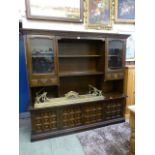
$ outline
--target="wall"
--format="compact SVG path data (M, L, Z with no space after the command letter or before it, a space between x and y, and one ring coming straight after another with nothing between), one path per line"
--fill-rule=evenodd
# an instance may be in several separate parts
M58 22L51 21L27 20L26 15L26 13L25 0L20 0L20 6L21 6L19 10L19 18L22 22L23 26L23 28L42 29L55 30L64 30L75 31L98 32L115 33L124 33L131 34L131 37L127 40L127 51L126 58L127 56L127 61L133 60L134 54L134 50L135 30L135 25L133 24L115 24L113 21L113 26L112 30L102 30L86 29L84 23L80 23ZM130 48L128 48L129 47L130 45Z
M26 17L26 12L25 14L26 9L25 4L25 0L20 0L19 17L20 21L21 19L23 23L23 28L27 28L42 29L60 30L65 30L76 31L90 31L96 32L94 31L101 32L105 32L110 33L108 32L121 33L127 33L131 34L134 33L135 29L135 26L132 24L113 24L113 29L111 30L93 30L89 29L86 30L84 24L66 23L59 22L47 21L27 20Z

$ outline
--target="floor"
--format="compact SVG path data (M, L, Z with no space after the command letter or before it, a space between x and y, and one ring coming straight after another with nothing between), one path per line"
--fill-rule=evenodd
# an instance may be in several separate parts
M85 154L79 140L78 139L75 134L69 135L56 138L52 138L44 140L34 142L30 142L30 119L28 118L24 118L26 119L20 119L19 124L19 145L19 155L85 155Z
M121 151L118 146L119 151L111 151L113 152L109 153L104 152L103 148L99 151L100 150L95 151L95 150L91 150L91 147L90 148L88 151L87 147L88 148L89 141L87 138L86 144L83 144L82 139L86 139L83 136L85 135L84 133L74 134L66 136L64 136L56 138L52 138L44 140L34 142L30 142L30 121L29 116L28 118L24 118L20 119L19 129L20 127L19 134L19 140L20 144L19 145L19 155L90 155L118 155L128 155L129 153L129 132L122 136L122 142L126 144L123 146L124 145L120 143L120 144L125 151L123 151L120 153L118 152ZM113 125L111 129L113 130L116 128L115 127L123 130L122 126L118 125ZM91 138L93 137L94 132L99 133L98 129L92 131L93 134L92 135L88 137ZM93 144L97 146L92 147L94 149L94 148L98 148L98 144L96 143ZM87 131L86 134L87 136L90 135ZM116 146L112 145L114 149L116 149ZM106 130L110 130L110 128L106 128ZM101 137L95 137L98 139ZM103 143L102 139L101 142L102 143ZM92 142L89 143L91 143L90 146L91 146ZM110 144L109 147L111 147ZM126 138L127 136L127 140Z

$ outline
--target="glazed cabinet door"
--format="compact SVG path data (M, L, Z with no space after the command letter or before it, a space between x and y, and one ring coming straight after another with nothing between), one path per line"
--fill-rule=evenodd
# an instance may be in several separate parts
M26 48L27 54L27 63L28 67L29 79L30 86L40 86L53 85L57 85L58 83L58 77L57 56L57 43L55 39L56 38L52 36L34 35L27 35L26 38L26 44L27 50Z
M126 40L120 39L106 39L106 44L105 61L105 80L113 80L122 79L124 78L125 56L126 44Z

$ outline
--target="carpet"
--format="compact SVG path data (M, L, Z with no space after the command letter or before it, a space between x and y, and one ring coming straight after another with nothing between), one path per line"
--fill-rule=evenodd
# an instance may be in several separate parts
M80 133L79 133L76 135L78 138L81 144L86 155L129 155L130 145L130 127L128 122L123 122L125 123L121 123L104 127L88 131Z
M85 132L81 132L76 134L54 138L47 139L31 143L30 140L30 135L31 127L30 118L25 118L27 119L20 119L19 124L20 129L19 136L19 143L20 141L19 150L19 154L22 155L85 155L129 155L130 143L129 141L130 137L130 128L129 123L126 122L108 126L91 130Z

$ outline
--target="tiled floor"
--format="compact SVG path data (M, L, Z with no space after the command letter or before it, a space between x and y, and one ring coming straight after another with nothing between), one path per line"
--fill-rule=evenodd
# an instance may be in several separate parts
M20 141L19 148L19 155L84 155L84 153L81 145L78 139L74 134L72 135L55 138L51 138L49 139L32 142L30 140L30 124L29 119L21 119L20 122L20 129L19 138L20 136L19 143Z

